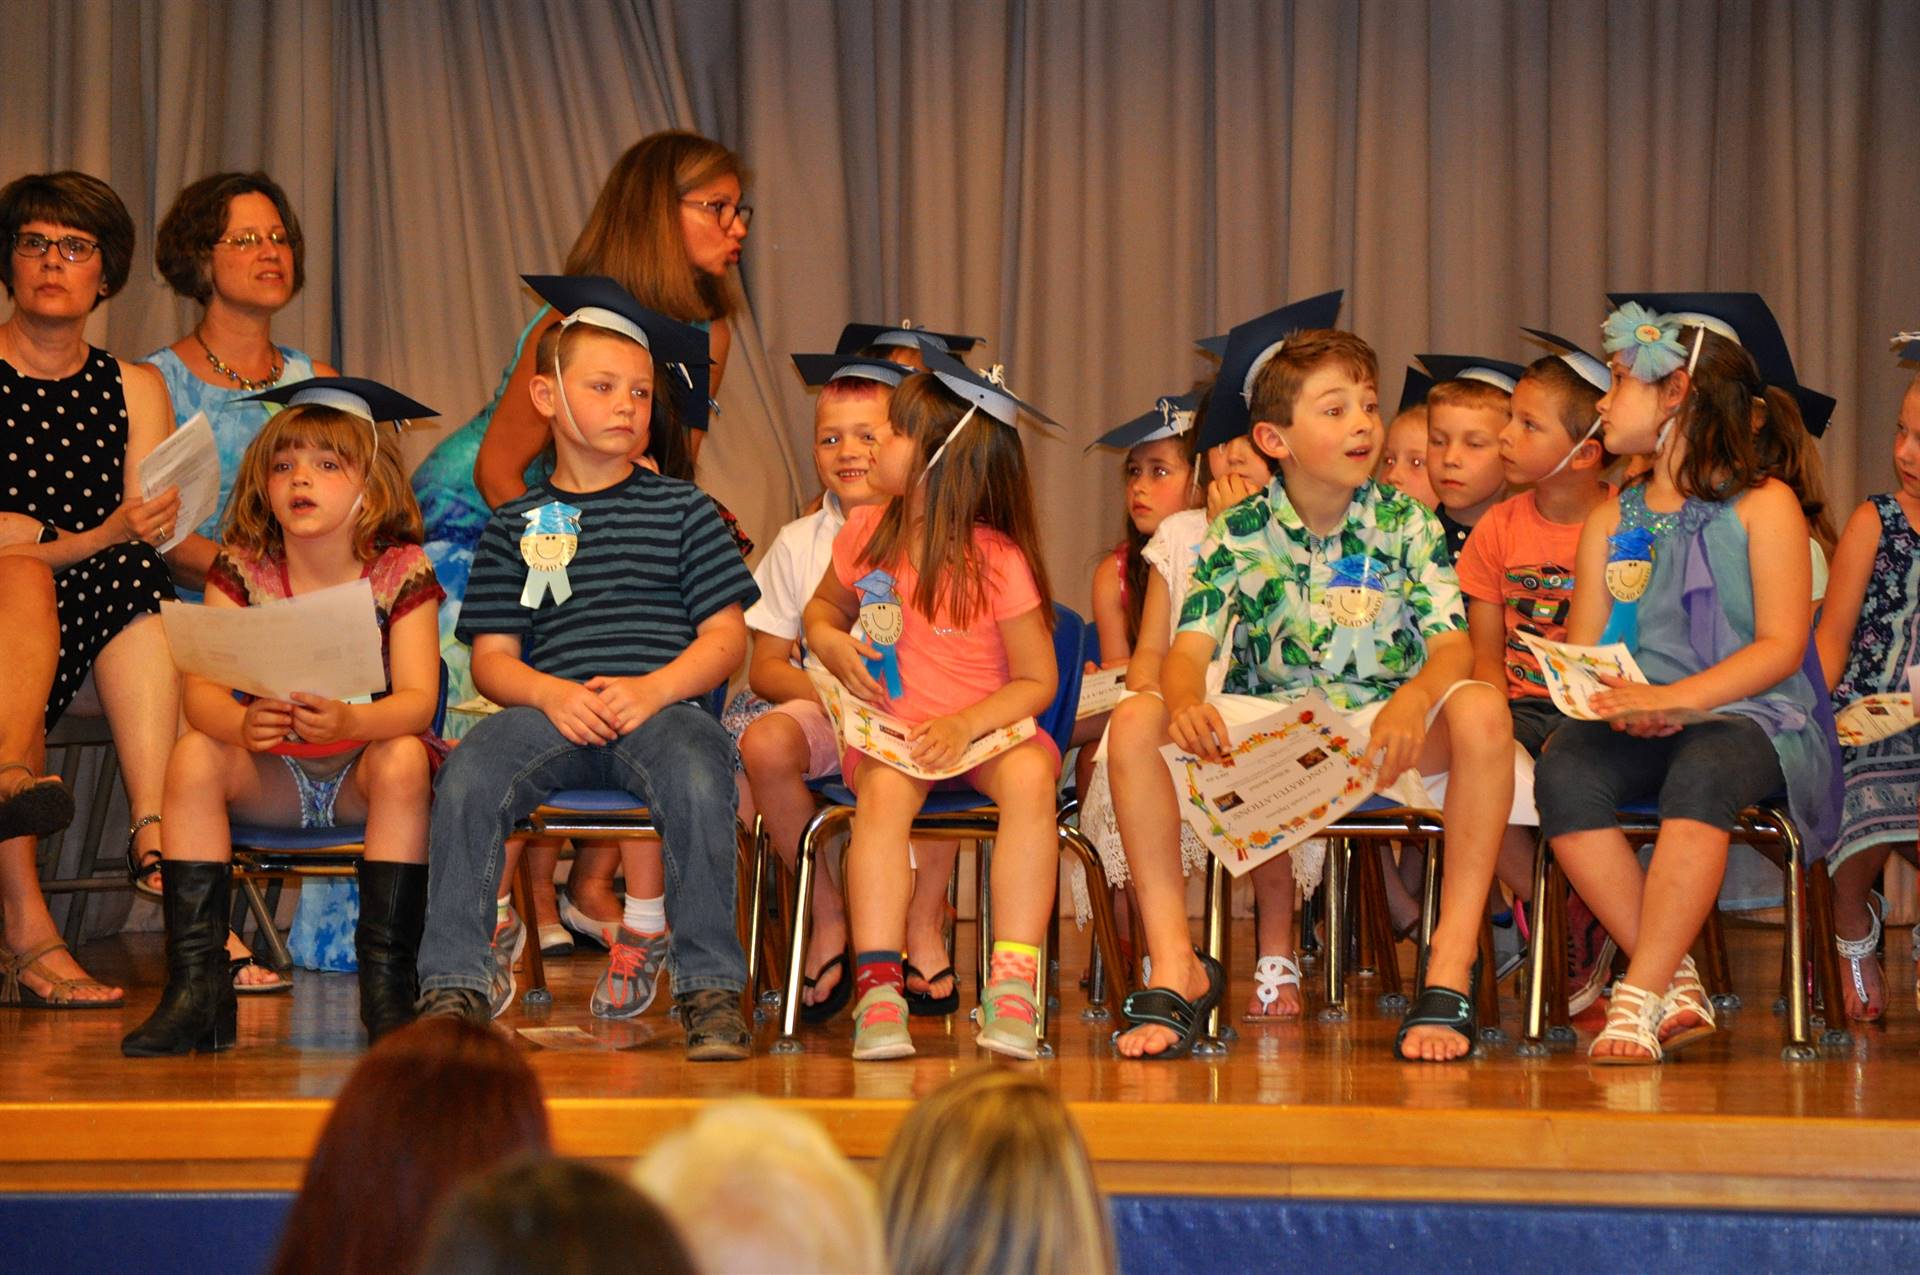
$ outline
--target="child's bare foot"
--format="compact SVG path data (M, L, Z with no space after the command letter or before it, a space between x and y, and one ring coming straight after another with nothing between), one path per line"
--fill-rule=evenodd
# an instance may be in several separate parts
M1244 1017L1249 1021L1298 1018L1303 1013L1302 970L1290 952L1285 955L1262 956L1255 965L1255 987L1247 1005Z
M1878 948L1883 930L1881 920L1886 904L1873 893L1859 909L1857 917L1841 916L1842 906L1836 901L1835 941L1839 956L1844 963L1843 996L1848 1020L1870 1022L1880 1020L1886 1003L1884 975L1878 957ZM1854 932L1865 931L1859 938L1843 938L1838 931L1843 928Z
M943 928L936 923L909 917L906 964L912 971L905 979L908 994L942 1000L951 995L956 986Z
M1210 1013L1215 999L1215 988L1207 966L1192 949L1187 949L1183 956L1171 955L1166 962L1156 962L1149 988L1173 992L1189 1003L1201 1020ZM1157 1057L1181 1045L1183 1037L1173 1029L1160 1023L1137 1023L1115 1037L1115 1048L1123 1058ZM1196 1030L1204 1030L1204 1023L1196 1023ZM1224 979L1219 991L1224 992Z
M834 957L844 955L848 937L844 917L823 918L816 915L815 924L810 935L804 965L807 978L814 981L803 986L801 997L803 1005L820 1004L828 1000L841 980L848 976L845 960L834 964Z
M229 964L235 968L232 979L236 991L278 991L290 984L287 978L269 966L254 959L254 954L248 945L243 942L237 931L229 930L226 947Z
M1465 1056L1472 1048L1472 1033L1475 1029L1469 1013L1465 1022L1456 1025L1434 1022L1422 1022L1403 1028L1398 1051L1405 1060L1446 1062ZM1425 1000L1427 989L1443 989L1454 994L1470 1008L1474 994L1472 965L1469 959L1442 954L1437 945L1430 954L1426 987L1422 989L1421 998ZM1423 1010L1417 999L1412 1013Z

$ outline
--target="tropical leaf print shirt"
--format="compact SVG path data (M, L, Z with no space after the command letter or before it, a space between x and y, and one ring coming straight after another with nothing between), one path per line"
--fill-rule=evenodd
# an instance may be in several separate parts
M1354 710L1388 697L1423 667L1428 637L1467 629L1464 604L1440 524L1430 511L1405 494L1369 480L1356 489L1341 526L1329 536L1319 537L1303 524L1277 476L1267 490L1221 513L1202 542L1179 619L1178 633L1203 633L1220 648L1237 622L1240 627L1225 692L1286 699L1317 688L1342 710ZM1325 667L1337 631L1327 594L1335 561L1360 554L1377 562L1386 598L1363 640L1372 645L1379 672L1365 677L1343 660L1337 673Z

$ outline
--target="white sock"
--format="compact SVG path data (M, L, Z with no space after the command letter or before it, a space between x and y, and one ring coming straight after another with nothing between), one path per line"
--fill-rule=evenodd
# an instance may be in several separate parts
M637 898L629 894L624 896L622 925L634 933L651 935L666 932L667 922L664 895L647 899Z
M496 902L496 924L504 922L510 909L510 896L498 898Z

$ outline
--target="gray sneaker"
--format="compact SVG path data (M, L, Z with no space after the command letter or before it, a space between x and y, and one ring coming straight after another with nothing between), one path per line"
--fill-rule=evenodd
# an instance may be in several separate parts
M644 936L623 926L617 929L610 949L608 966L596 983L590 1002L591 1013L598 1018L625 1019L642 1015L654 1001L658 987L659 974L670 945L670 932Z
M489 1000L492 1017L497 1018L509 1007L516 993L514 966L522 954L527 938L526 928L514 909L509 906L503 919L497 923L491 950L493 964Z
M441 988L427 991L422 994L415 1006L416 1014L421 1018L440 1016L460 1017L481 1026L491 1022L484 1000L478 992L464 988Z

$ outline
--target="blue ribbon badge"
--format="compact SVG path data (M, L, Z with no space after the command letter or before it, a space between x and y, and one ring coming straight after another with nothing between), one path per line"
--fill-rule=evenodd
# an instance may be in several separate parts
M880 652L878 658L866 660L869 672L876 680L884 683L889 698L899 698L904 692L895 646L904 629L904 611L893 577L885 571L873 570L858 580L855 585L860 597L860 619L866 642Z
M1609 556L1604 572L1604 581L1614 602L1600 644L1624 642L1631 648L1637 647L1637 607L1650 582L1653 565L1655 539L1651 532L1642 527L1630 527L1608 537Z
M1373 627L1384 609L1386 597L1380 564L1365 554L1351 554L1334 561L1325 599L1336 630L1321 667L1331 674L1340 675L1351 661L1356 676L1363 679L1378 677L1381 671Z
M577 553L581 510L559 501L553 501L525 512L524 517L528 525L520 540L520 553L529 570L520 600L521 605L535 610L550 593L556 606L565 603L572 594L566 569Z

